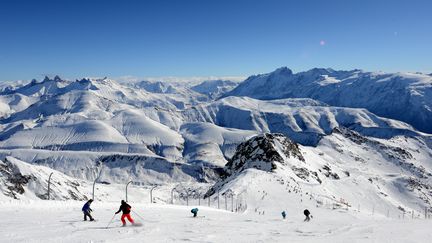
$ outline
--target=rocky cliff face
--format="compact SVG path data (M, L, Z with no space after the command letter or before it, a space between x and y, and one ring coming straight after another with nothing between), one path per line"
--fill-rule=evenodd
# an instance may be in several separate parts
M63 200L73 199L74 200L86 200L87 198L83 193L82 182L67 176L56 171L43 166L29 164L11 157L7 157L0 161L0 190L3 195L16 199L25 198L38 199L48 199L48 179L51 173L53 173L51 182L50 199Z
M251 168L267 171L273 171L278 167L278 163L282 165L286 165L286 160L290 158L294 158L301 161L305 161L297 144L292 141L288 138L281 134L277 134L265 133L266 134L259 135L239 145L235 154L231 160L226 164L225 169L227 175L232 175L233 173L240 172L246 169Z
M240 144L237 149L234 155L224 167L224 172L220 179L205 195L209 196L220 190L224 185L235 179L243 172L249 169L255 169L268 172L285 171L303 181L317 184L322 182L318 176L318 172L312 170L305 160L300 149L298 144L294 142L287 137L281 134L265 133L254 137Z

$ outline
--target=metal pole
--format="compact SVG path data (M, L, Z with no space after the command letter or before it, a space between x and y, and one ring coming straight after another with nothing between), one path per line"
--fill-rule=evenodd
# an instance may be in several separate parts
M198 193L198 197L199 205L200 207L200 199L201 195L202 194Z
M210 207L210 202L211 194L208 198L208 207Z
M97 179L98 181L101 175L102 167L103 165L101 161L100 162L100 167L101 167L98 175L94 181L92 189L92 199L94 202L95 198L95 185L97 181Z
M153 186L150 191L150 203L153 203L153 198L152 194L153 190L158 186L156 185L157 186Z
M173 194L176 189L174 187L171 191L171 204L174 204L174 201Z
M232 193L231 195L231 204L232 208L231 206L231 211L234 212L234 203L233 199L234 195Z
M188 198L189 200L189 195L188 190L185 190L186 196L187 207L189 205Z
M94 181L92 191L92 200L94 201L95 190L95 186L96 182L98 179L97 177Z
M228 209L227 196L228 196L226 192L225 193L225 210L228 211Z
M48 200L50 200L50 188L51 178L53 174L53 172L51 172L49 176L48 183L48 193L47 197L48 195Z
M202 170L203 176L203 182L207 181L206 180L205 177L206 179L206 174L203 163L201 163Z
M219 196L220 192L218 190L217 199L218 205L218 209L220 209L220 203Z
M129 181L126 185L126 192L125 190L126 194L126 202L128 202L128 192L127 194L128 185L133 181Z
M246 207L246 199L245 202L244 206L243 204L243 197L242 195L247 192L245 191L247 190L243 191L237 195L237 202L238 202L240 198L240 204L237 211L243 211L243 207L247 208Z

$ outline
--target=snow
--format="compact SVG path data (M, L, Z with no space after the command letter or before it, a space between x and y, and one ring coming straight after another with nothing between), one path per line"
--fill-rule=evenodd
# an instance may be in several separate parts
M242 130L230 128L225 128L209 123L186 123L181 127L180 131L183 135L186 141L184 152L186 159L190 161L203 162L214 165L222 166L226 164L226 158L232 157L238 144L255 135L255 131Z
M308 223L303 221L302 211L287 210L287 219L283 220L279 211L266 211L264 215L260 215L254 212L238 213L233 213L195 205L188 206L157 205L153 204L132 203L132 217L138 222L142 223L143 227L120 227L120 215L116 216L111 224L106 228L119 205L115 203L95 202L91 205L96 222L83 222L81 208L84 202L64 202L22 203L10 202L2 203L0 209L1 214L8 217L0 217L2 241L7 242L150 242L284 242L357 242L422 242L432 236L430 229L432 221L421 219L389 219L378 216L369 216L358 214L349 214L339 211L312 209L313 219ZM198 218L191 218L190 209L194 207L199 207Z
M324 80L319 81L318 83L323 86L331 84L335 84L340 82L342 82L334 77L332 77L328 75L322 75L323 79Z

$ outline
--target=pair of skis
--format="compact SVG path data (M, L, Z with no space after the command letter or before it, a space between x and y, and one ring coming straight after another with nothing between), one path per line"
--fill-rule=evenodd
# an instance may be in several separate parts
M106 227L107 230L109 226L111 224L114 219L116 215L115 213L113 216ZM137 222L135 223L133 223L132 226L136 227L140 227L144 224ZM139 214L135 213L135 215L136 215L142 219L143 220L144 220ZM124 227L123 225L122 227Z

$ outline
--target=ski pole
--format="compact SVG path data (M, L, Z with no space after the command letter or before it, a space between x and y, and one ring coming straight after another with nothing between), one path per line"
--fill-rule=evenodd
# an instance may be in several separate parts
M112 218L109 222L107 226L106 227L107 230L110 224L111 224L113 220L116 215L115 213Z
M139 214L134 211L132 211L133 213L137 215L140 219L144 220L144 218L139 215Z

